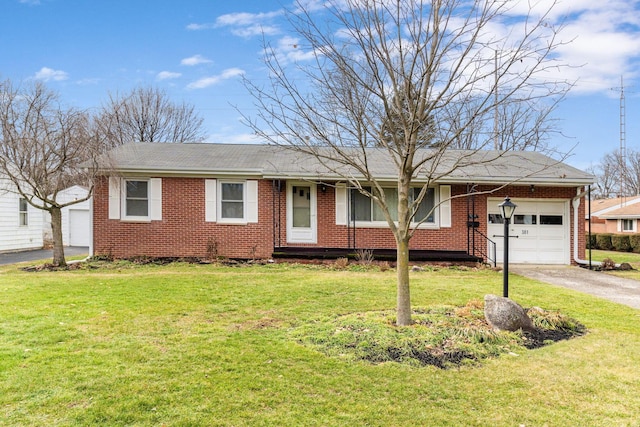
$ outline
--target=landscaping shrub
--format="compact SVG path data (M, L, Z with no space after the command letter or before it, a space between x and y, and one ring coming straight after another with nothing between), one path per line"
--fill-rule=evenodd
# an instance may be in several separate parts
M597 235L596 236L596 247L601 250L613 250L612 238L612 234L599 234Z
M630 240L628 235L612 235L611 240L614 250L621 252L630 252L631 248Z
M596 240L597 234L592 233L591 235L587 234L586 237L586 248L589 249L597 249L597 242Z
M630 241L631 249L634 253L640 253L640 234L634 234L629 236Z

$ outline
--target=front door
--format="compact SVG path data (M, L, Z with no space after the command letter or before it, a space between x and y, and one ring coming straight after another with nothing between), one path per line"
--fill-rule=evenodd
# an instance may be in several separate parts
M317 243L316 192L316 185L311 183L303 183L289 182L287 186L287 241L290 243Z

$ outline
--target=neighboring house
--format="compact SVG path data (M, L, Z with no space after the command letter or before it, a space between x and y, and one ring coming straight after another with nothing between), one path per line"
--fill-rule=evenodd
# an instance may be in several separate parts
M94 189L92 254L113 256L265 258L275 256L334 256L354 253L356 249L374 249L376 254L394 254L395 242L387 224L372 201L347 185L337 174L318 164L315 158L278 147L263 145L191 144L155 144L135 143L119 147L111 152L103 176ZM517 263L544 263L569 264L584 258L585 238L582 221L585 216L584 187L594 182L593 176L534 152L501 153L488 151L472 154L475 164L457 169L432 185L417 213L424 221L409 242L413 259L473 259L502 261L504 228L498 206L508 194L517 206L510 230L510 261ZM394 167L381 149L370 149L369 166L379 180L387 182L386 198L393 201L397 186ZM470 152L448 152L442 163L445 168L455 160L469 158ZM414 183L419 187L421 182L419 174Z
M90 227L90 200L77 203L61 208L63 243L64 246L84 246L89 247L91 238ZM81 186L75 185L59 192L56 199L59 203L64 204L76 200L86 198L88 190ZM43 226L44 238L46 242L52 242L51 219L49 212L44 211L44 222Z
M618 234L639 232L638 221L640 218L640 196L594 200L591 203L591 233L609 233ZM587 212L585 224L585 231L589 233L589 217Z
M23 198L15 192L15 188L9 180L0 178L0 252L8 252L43 248L43 220L42 211L28 204L26 199Z

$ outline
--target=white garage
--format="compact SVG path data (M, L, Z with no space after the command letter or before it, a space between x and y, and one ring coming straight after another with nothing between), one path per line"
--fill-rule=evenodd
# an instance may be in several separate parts
M90 244L91 233L90 222L90 203L88 200L77 203L71 204L61 209L63 242L64 246L75 246L88 247ZM80 200L86 198L88 190L80 186L72 186L58 193L57 201L62 204L66 204L76 200ZM51 220L50 215L46 212L45 217L43 233L46 240L51 240Z
M509 263L557 264L570 264L570 232L569 201L564 201L541 199L511 199L517 206L509 228ZM504 244L504 226L499 206L504 200L497 198L488 198L488 237L497 244L495 258L499 264L503 262ZM491 246L488 253L492 253Z

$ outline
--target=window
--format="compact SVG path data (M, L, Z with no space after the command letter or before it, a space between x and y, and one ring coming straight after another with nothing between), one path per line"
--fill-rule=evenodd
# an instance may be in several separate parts
M632 219L623 219L621 220L622 224L622 231L629 232L633 232L634 230L634 220Z
M292 226L300 228L311 228L311 186L292 186Z
M435 211L434 207L435 205L435 190L432 188L428 188L426 193L423 199L418 207L414 218L414 222L418 222L422 221L426 223L435 223L435 217L434 219ZM418 198L421 190L420 188L413 188L413 200Z
M223 182L221 185L221 198L220 200L221 204L220 215L221 219L244 219L244 183L228 183Z
M217 179L205 179L205 190L204 194L205 202L205 221L239 225L258 222L258 180L234 181L221 181Z
M361 193L356 189L351 189L351 220L357 222L385 222L386 220L382 209L372 199ZM414 222L418 222L435 223L434 211L435 201L435 192L433 188L429 188L420 204L416 210ZM395 222L398 219L397 214L398 192L397 188L383 188L384 196L392 218ZM419 196L421 188L413 188L410 194L410 204ZM371 187L365 187L365 191L371 191Z
M372 201L369 197L361 193L356 189L351 189L351 221L363 221L370 222L372 219L372 215L371 211ZM365 190L370 191L370 188L365 188Z
M540 224L543 225L562 225L563 223L563 216L561 215L540 215Z
M536 225L537 221L537 217L536 215L524 214L520 214L518 215L514 215L513 219L513 223L519 225Z
M28 203L26 199L20 197L19 202L19 225L22 226L27 226L28 224Z
M139 222L158 221L162 220L162 178L130 178L126 179L115 176L109 177L109 191L108 218L111 220L117 220Z
M490 213L489 215L488 213L488 220L489 224L503 224L503 218L501 214L494 214Z
M125 190L125 217L140 217L147 218L149 215L149 182L140 180L127 180Z

